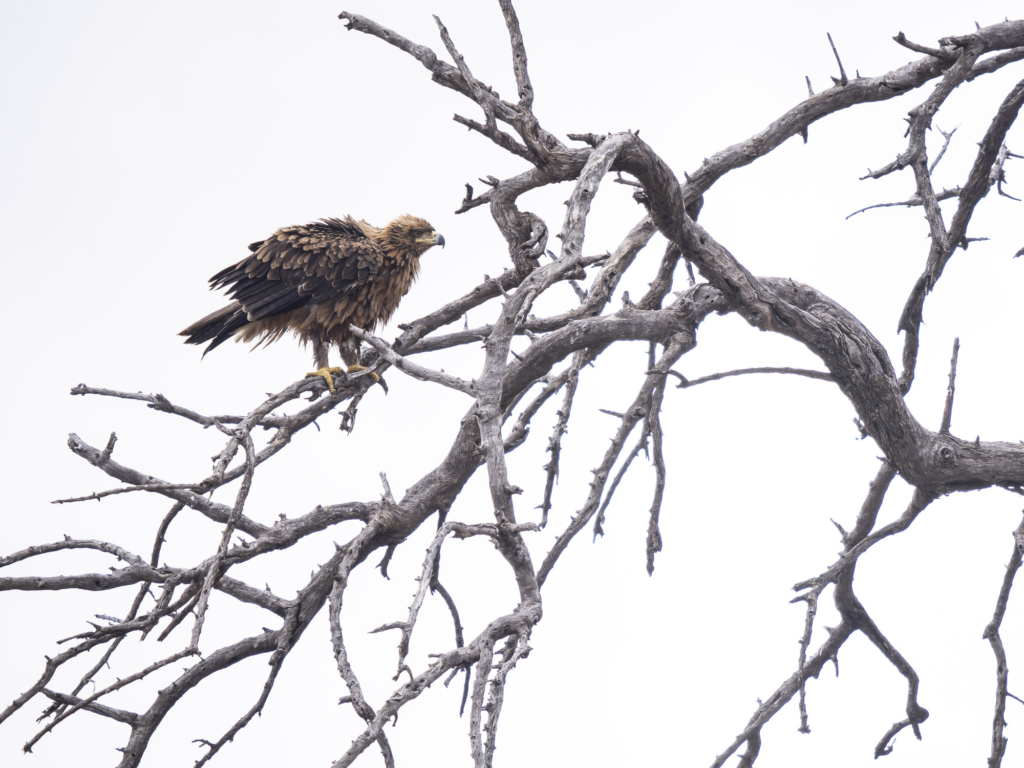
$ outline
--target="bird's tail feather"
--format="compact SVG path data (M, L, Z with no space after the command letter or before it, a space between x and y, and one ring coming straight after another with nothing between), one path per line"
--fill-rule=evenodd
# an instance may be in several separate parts
M240 329L249 323L247 314L239 302L235 302L216 311L194 323L178 334L187 337L184 343L197 345L213 340L204 351L204 356L213 349L229 339Z

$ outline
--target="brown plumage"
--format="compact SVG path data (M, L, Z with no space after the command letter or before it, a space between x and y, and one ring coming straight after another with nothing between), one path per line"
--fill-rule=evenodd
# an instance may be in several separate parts
M330 376L325 374L329 346L336 343L347 365L357 367L359 343L348 330L351 324L369 331L390 319L417 276L420 256L433 245L444 245L444 239L425 220L405 214L381 229L350 217L326 219L302 226L283 227L267 239L248 246L253 254L210 278L212 289L225 288L233 303L203 318L181 332L189 345L210 342L203 355L234 336L238 341L272 343L291 330L304 344L312 344L318 373L330 382Z

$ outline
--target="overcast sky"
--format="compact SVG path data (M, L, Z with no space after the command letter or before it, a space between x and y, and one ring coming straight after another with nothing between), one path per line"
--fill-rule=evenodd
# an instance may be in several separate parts
M450 120L454 112L478 119L476 106L434 84L419 63L377 39L346 30L336 16L342 9L364 14L418 42L443 51L431 13L439 14L476 76L510 99L515 92L507 36L497 2L150 2L9 0L0 6L0 214L4 235L4 321L2 553L67 536L112 540L145 555L168 504L135 496L57 507L48 502L116 486L65 447L70 431L98 447L116 430L118 461L171 482L205 478L221 436L131 402L67 395L75 383L163 395L203 414L246 412L311 369L309 353L289 339L256 353L230 343L204 359L175 334L224 302L206 290L207 279L279 227L347 213L380 226L403 212L428 218L448 244L425 255L421 275L394 322L416 319L509 266L505 245L484 207L456 217L466 182L521 173L526 165ZM664 422L670 472L655 576L646 576L644 547L653 471L638 465L613 502L603 540L579 536L544 588L544 616L531 641L534 651L511 676L499 733L497 765L709 765L795 667L804 608L790 605L792 584L825 570L842 546L830 517L849 528L878 465L879 447L857 437L852 406L828 383L790 377L743 377L666 395ZM715 152L759 131L808 94L831 86L837 67L825 33L831 32L848 73L875 76L917 57L890 40L898 31L926 46L1016 13L1013 4L894 1L670 4L518 1L540 122L553 133L635 130L681 175ZM906 97L833 115L752 165L727 175L707 196L700 223L755 274L791 277L814 286L856 314L899 362L897 318L928 254L921 211L892 208L844 218L865 205L908 198L914 191L909 171L878 181L857 181L905 148L903 116L929 93L929 86ZM939 500L904 535L876 547L857 568L857 595L921 677L924 742L901 733L888 766L979 765L987 758L995 677L992 652L980 636L993 610L1021 507L1019 497L988 490ZM1016 441L1024 437L1020 356L1021 204L992 195L980 205L968 235L991 238L956 254L926 305L920 361L908 404L921 423L938 428L953 337L962 339L953 434ZM364 399L354 435L341 434L332 414L260 470L246 514L266 523L328 503L379 498L382 470L398 495L443 458L468 403L464 396L391 373L389 396L376 388ZM904 715L905 681L860 635L808 689L812 734L800 736L794 704L766 727L759 766L868 765L881 734ZM287 662L264 715L214 759L223 765L280 764L329 765L361 730L331 659L327 622L320 616ZM596 409L622 410L642 383L646 348L638 344L606 356L583 376L549 529L529 540L536 563L585 498L586 484L617 423ZM4 706L37 678L56 640L86 630L93 613L124 615L134 588L115 593L3 593L0 702ZM367 698L376 707L390 694L397 637L366 632L404 614L430 533L425 529L397 551L388 583L367 562L347 591L345 628ZM192 739L215 739L255 701L267 667L262 657L189 694L154 739L144 765L186 765L202 753ZM0 728L0 764L34 766L116 764L128 728L82 712L21 757L43 703L38 699ZM422 695L388 731L399 766L469 766L468 718L458 719L461 680ZM709 317L677 369L690 377L752 365L822 366L799 345L730 317ZM446 543L443 578L460 602L468 638L517 601L513 583L488 544ZM954 92L935 124L959 130L935 177L938 187L962 183L992 113L1024 70L1020 63ZM355 528L342 526L236 575L289 597ZM642 214L625 187L607 183L596 198L584 251L612 250ZM538 418L534 445L509 456L520 520L537 514L553 402ZM183 567L215 551L219 528L184 512L165 548L166 562ZM268 618L215 599L203 649L255 632ZM453 643L444 606L432 599L409 661L417 672ZM61 553L4 569L15 575L104 570L107 557ZM131 639L101 685L187 643L183 629L159 647ZM558 232L570 187L563 184L520 200ZM454 520L486 521L490 502L478 476L451 513ZM480 371L481 350L422 360L470 379ZM664 245L656 238L623 288L642 293ZM1013 671L1024 648L1015 598L1002 630ZM145 710L156 684L119 693L112 705ZM881 516L900 515L911 490L897 479ZM827 595L812 648L838 619ZM1024 193L1024 162L1008 164L1011 195ZM1024 154L1024 132L1018 124L1007 138L1011 149ZM492 317L485 307L469 313L472 326ZM1021 748L1011 727L1008 765ZM1020 702L1010 702L1009 721L1021 722Z

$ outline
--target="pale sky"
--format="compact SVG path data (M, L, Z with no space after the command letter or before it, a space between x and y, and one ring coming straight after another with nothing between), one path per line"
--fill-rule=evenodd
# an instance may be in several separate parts
M205 478L222 436L129 401L68 396L75 383L156 394L204 414L246 412L311 369L309 354L290 339L254 352L228 343L203 360L175 334L225 301L205 290L207 279L279 227L347 213L380 226L403 212L428 218L448 243L424 256L421 276L394 321L412 321L509 266L506 248L485 207L456 217L466 182L521 173L526 164L450 120L453 113L479 119L478 107L433 83L419 63L379 40L345 30L336 14L356 11L442 53L432 14L440 16L476 76L510 99L515 92L507 34L496 2L138 2L9 1L0 6L1 214L5 236L4 344L1 553L68 536L110 540L148 557L154 531L170 503L136 494L71 506L48 503L118 485L66 449L68 432L100 448L115 430L117 461L175 483ZM790 604L792 584L826 570L842 547L830 517L849 529L878 465L879 447L857 437L853 408L832 384L791 377L744 377L666 393L664 417L669 476L656 571L646 576L644 546L654 471L641 463L616 494L602 540L579 535L544 588L544 617L530 641L534 651L509 678L495 765L709 765L796 666L804 606ZM825 34L830 31L849 74L878 75L919 57L890 40L899 32L924 45L1004 19L1013 4L891 1L845 5L814 2L669 4L518 1L540 122L552 133L636 131L682 176L712 154L759 131L807 96L805 75L819 92L839 73ZM756 275L786 276L810 284L855 313L900 363L897 318L927 256L927 230L920 209L889 208L844 218L867 204L905 199L914 192L910 171L878 181L857 181L905 149L903 116L931 92L929 85L907 96L831 116L756 163L726 176L707 195L700 223ZM988 490L938 500L908 531L862 558L856 591L882 630L920 674L924 742L901 733L887 767L982 764L988 755L996 662L981 633L991 616L1022 506L1019 496ZM952 433L989 440L1024 439L1019 299L1024 271L1021 204L991 194L979 206L968 235L991 238L956 254L928 302L910 410L932 430L939 425L953 337L962 340ZM332 413L259 471L246 514L262 522L304 514L317 504L379 499L381 470L399 495L444 457L468 399L390 371L390 395L374 388L363 401L354 435L341 434ZM905 714L905 680L858 634L808 688L811 735L799 735L795 701L764 729L759 767L868 766L881 735ZM214 759L214 765L331 764L362 729L334 667L324 615L288 659L264 713ZM643 382L645 344L606 355L582 376L549 528L529 539L536 564L585 498L588 480L617 424L596 409L622 410ZM5 706L37 678L58 640L86 630L94 614L124 615L135 587L112 593L2 593L0 705ZM391 694L397 636L367 630L403 618L434 526L431 521L397 551L386 583L368 562L356 572L346 597L345 631L368 701L376 707ZM203 753L193 739L215 740L255 701L267 670L260 657L190 692L158 732L143 764L187 766ZM45 701L39 697L0 728L0 765L116 765L129 728L83 711L21 756ZM458 718L462 678L421 695L387 731L399 766L469 766L468 717ZM735 315L709 318L677 369L689 377L756 365L823 367L790 339L754 331ZM506 567L483 540L445 544L442 579L457 599L469 638L518 599ZM956 91L934 122L958 132L935 177L937 187L962 184L995 108L1024 71L1020 63ZM232 574L289 597L356 527L350 523ZM533 442L508 457L520 520L538 516L554 401L535 420ZM609 178L592 211L584 252L613 250L643 211ZM214 552L221 529L186 509L163 550L168 564L186 566ZM272 618L220 598L213 601L203 651L255 632ZM409 660L416 672L453 645L448 615L438 597L430 599ZM188 628L164 641L127 639L106 684L184 646ZM2 575L102 572L110 557L62 552L11 566ZM559 231L570 186L534 191L519 202ZM478 374L484 353L470 348L417 360L471 379ZM481 473L452 510L452 520L485 521L491 511ZM642 253L626 290L641 294L662 253L660 237ZM117 693L110 705L143 711L167 677ZM1016 597L1002 629L1012 673L1024 646ZM911 490L897 479L881 513L885 521L901 514ZM828 591L811 650L838 620ZM1007 165L1010 194L1024 194L1024 162ZM1008 137L1009 148L1024 155L1024 130L1017 124ZM469 313L472 326L494 316L490 306ZM1005 765L1021 760L1013 728ZM1021 703L1010 701L1007 719L1019 723ZM358 764L381 765L371 749Z

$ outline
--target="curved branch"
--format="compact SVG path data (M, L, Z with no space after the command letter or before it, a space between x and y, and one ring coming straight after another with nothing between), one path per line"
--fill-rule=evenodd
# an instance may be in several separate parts
M1014 532L1014 545L997 600L993 617L985 629L982 637L990 642L996 661L996 677L995 710L992 729L991 755L988 762L989 768L1000 768L1007 744L1007 740L1004 734L1006 725L1005 710L1006 699L1009 695L1008 690L1008 671L1006 655L1000 634L1000 628L1004 619L1010 592L1014 579L1022 564L1022 551L1024 543L1024 521Z
M826 381L834 381L830 373L812 370L783 367L760 367L754 368L739 369L712 374L690 380L675 371L647 371L648 375L673 375L681 381L676 388L689 388L700 384L740 375L769 373L780 374L797 375L809 378Z
M904 371L900 379L901 391L906 395L913 381L925 298L938 281L946 265L958 247L966 248L966 230L976 206L992 186L991 172L1009 129L1014 122L1024 101L1024 81L1020 81L1003 101L983 140L968 178L958 195L959 203L948 232L943 228L934 193L927 178L923 149L919 151L919 160L915 168L918 178L919 196L924 199L932 232L932 244L925 269L909 295L897 328L906 334L903 357ZM926 124L918 128L917 143L923 148L923 134ZM952 86L967 78L963 74ZM926 199L929 195L933 199L930 205Z
M920 87L943 73L950 63L942 58L928 56L876 77L857 78L842 86L837 86L812 96L786 113L749 139L733 145L710 156L698 171L689 175L685 197L690 200L707 191L714 183L728 172L747 165L768 154L789 138L798 135L815 122L831 114L857 105L892 99ZM975 63L970 74L971 78L986 74L1024 57L1024 23L1012 20L978 30L977 34L991 41L987 50L1014 49L1001 57Z

